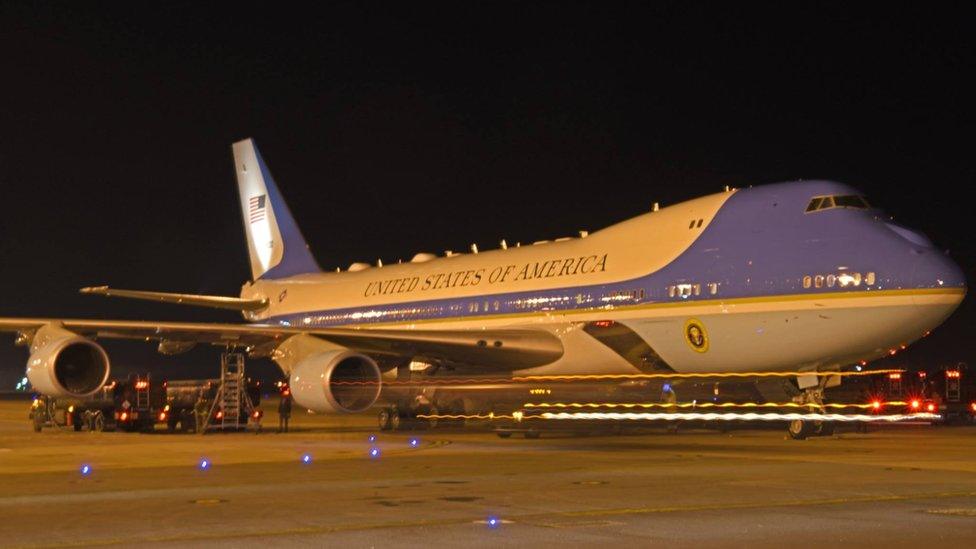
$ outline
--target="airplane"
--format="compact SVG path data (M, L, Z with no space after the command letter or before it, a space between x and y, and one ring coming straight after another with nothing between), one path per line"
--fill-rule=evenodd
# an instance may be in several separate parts
M893 222L852 187L832 181L800 181L733 189L659 208L595 232L484 251L415 254L410 261L390 265L354 263L344 270L325 272L319 267L253 140L246 139L231 145L252 275L236 297L186 294L93 287L81 289L86 293L240 311L246 323L205 323L43 318L0 318L0 331L16 332L16 344L30 347L26 374L36 391L55 396L83 397L95 393L109 378L110 360L97 340L122 338L153 341L162 354L178 354L202 342L272 359L288 377L297 404L322 414L360 412L376 404L384 384L420 367L428 372L498 376L795 371L812 373L794 378L802 401L822 404L826 377L815 375L886 356L931 332L959 306L967 290L962 270L923 234ZM789 431L796 439L817 434L814 422L793 422ZM410 402L403 400L394 414L411 414Z

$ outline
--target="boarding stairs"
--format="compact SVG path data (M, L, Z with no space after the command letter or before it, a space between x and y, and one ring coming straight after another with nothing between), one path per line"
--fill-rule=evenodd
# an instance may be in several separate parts
M220 385L210 409L205 428L200 431L205 432L212 430L229 430L236 431L246 429L254 406L246 391L245 362L243 353L233 352L226 352L221 355Z

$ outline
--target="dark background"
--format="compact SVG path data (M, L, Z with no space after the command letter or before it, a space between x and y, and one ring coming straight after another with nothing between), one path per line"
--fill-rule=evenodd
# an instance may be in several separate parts
M666 205L723 188L808 178L830 178L854 184L901 222L924 231L958 260L973 280L972 214L974 102L972 20L950 3L849 7L844 3L717 7L676 3L413 3L392 9L386 4L335 4L307 13L282 4L0 3L0 202L0 315L237 321L235 314L81 296L76 289L89 285L235 295L249 273L230 151L232 141L254 136L323 268L379 259L389 262L422 251L494 247L499 240L530 241L597 229L647 210L654 200ZM920 364L974 360L974 308L969 300L942 328L894 360ZM148 369L172 377L214 374L216 351L207 347L176 358L160 357L146 344L108 342L118 372ZM26 351L0 344L0 388L11 388L24 370ZM262 360L261 375L274 376L274 366Z

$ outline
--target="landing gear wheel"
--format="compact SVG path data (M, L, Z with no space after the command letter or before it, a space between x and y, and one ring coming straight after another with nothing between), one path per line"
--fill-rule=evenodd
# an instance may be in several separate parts
M436 428L438 424L438 420L435 416L427 418L425 423L428 430L432 430ZM437 408L433 406L430 406L427 411L427 415L434 416L440 415Z
M799 420L794 420L789 423L788 432L790 437L795 440L804 440L810 436L815 434L816 426L811 422Z
M38 412L35 412L33 419L33 428L35 432L41 432L43 427L44 423Z
M463 400L454 400L448 407L448 413L452 415L463 416L465 413L465 408ZM465 420L462 418L456 418L454 419L441 421L442 425L458 428L463 427Z
M401 426L401 417L397 410L392 410L390 418L390 430L395 431L399 430Z
M824 421L819 424L817 431L817 436L832 436L834 433L835 426L834 422Z
M97 414L93 420L94 431L102 432L105 431L105 417L101 414Z
M391 430L392 418L391 410L388 408L382 408L378 413L378 426L381 431L386 431Z

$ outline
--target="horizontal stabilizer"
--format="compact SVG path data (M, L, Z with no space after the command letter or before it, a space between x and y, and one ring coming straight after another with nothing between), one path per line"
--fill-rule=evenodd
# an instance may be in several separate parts
M106 286L80 288L80 293L154 301L178 304L250 312L258 311L268 306L268 298L256 299L244 299L233 297L187 294L132 290L112 289Z

